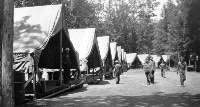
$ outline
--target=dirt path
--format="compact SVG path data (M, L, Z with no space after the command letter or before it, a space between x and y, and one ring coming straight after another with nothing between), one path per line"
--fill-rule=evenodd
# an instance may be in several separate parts
M49 99L38 100L30 104L24 105L20 107L30 107L200 107L200 73L191 72L187 72L187 79L185 83L185 87L180 87L179 76L174 72L166 72L166 78L162 78L160 75L160 70L157 70L155 74L155 84L149 85L146 84L146 79L143 70L130 70L121 75L121 79L120 84L115 84L115 79L101 81L100 84L85 84L83 88L78 89L72 92L66 92L59 96Z

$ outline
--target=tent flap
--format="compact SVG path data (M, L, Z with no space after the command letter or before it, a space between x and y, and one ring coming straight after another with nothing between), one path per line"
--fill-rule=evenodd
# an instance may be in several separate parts
M113 62L115 60L117 52L117 43L115 42L111 42L110 45L111 53Z
M122 59L122 53L121 46L117 46L117 50L119 62L121 63Z
M138 58L141 62L143 65L145 63L145 59L150 55L148 54L138 54L138 56L137 54Z
M161 59L161 56L157 55L152 55L150 56L154 58L153 59L155 62L155 66L158 67L159 65L158 64Z
M124 54L124 49L121 49L122 57L122 61L126 60L125 59Z
M150 55L154 58L152 59L157 63L161 60L161 56L157 55Z
M98 67L101 66L101 62L100 58L101 60L99 49L97 42L97 39L95 33L95 28L87 28L83 29L68 29L69 34L70 38L71 41L75 49L79 54L79 59L82 60L86 60L88 61L88 65L89 67L93 66L94 68L94 66Z
M110 42L109 39L110 41L109 36L103 36L101 37L97 37L98 44L101 57L102 60L105 60L108 54L110 48L109 47Z
M59 5L55 5L39 6L31 7L15 8L14 11L14 38L13 49L14 53L22 52L26 52L27 51L32 52L36 50L40 50L44 49L51 37L58 33L62 28L62 19L61 14L62 6L61 4Z
M95 45L95 37L96 39L95 32L95 28L88 28L86 29L70 29L68 30L69 32L70 39L72 42L75 48L75 49L79 54L79 59L87 59L92 51L93 45L94 43Z
M127 63L130 64L132 64L134 61L136 57L137 53L130 53L126 54Z

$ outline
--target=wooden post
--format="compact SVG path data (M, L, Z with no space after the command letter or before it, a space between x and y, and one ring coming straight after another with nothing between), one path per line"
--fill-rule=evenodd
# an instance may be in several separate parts
M95 62L96 64L95 59L95 48L92 50L94 50L93 61L94 61L93 64L93 82L94 80L94 74Z
M34 97L33 98L35 99L37 95L36 90L36 76L35 69L32 73L33 77L33 89Z
M92 56L94 57L93 60L94 58L93 63L93 69L92 73L93 75L92 74L93 78L93 82L94 80L94 71L95 65L94 67L95 61L95 54ZM89 70L90 72L90 69Z
M0 37L2 37L1 40L1 55L0 57L2 57L1 66L1 72L0 70L2 76L1 77L1 107L14 107L14 84L13 59L13 34L14 36L13 27L13 21L14 9L14 5L13 0L0 0L0 18L1 16L0 24L4 24L2 25L4 26L0 25Z
M63 83L63 76L62 72L63 74L62 70L63 66L62 68L62 61L63 63L62 56L63 58L62 54L63 50L62 46L63 48L62 39L62 32L63 34L62 30L64 26L63 25L63 16L64 18L63 14L64 10L63 12L63 4L62 0L60 0L60 2L62 5L61 10L62 8L62 14L61 12L62 17L61 15L62 20L61 18L62 22L61 21L62 26L61 24L62 28L60 32L60 85L64 84Z
M170 68L171 56L170 54L169 57L169 68Z
M196 73L197 71L197 55L195 55L194 65L195 67L194 66Z
M198 53L195 60L196 64L196 72L200 72L200 59L199 55L200 57L199 53Z
M105 60L101 60L103 61L103 62L102 66L103 65L102 69L102 73L100 73L102 76L102 80L105 80L106 66L105 68Z
M33 99L35 99L39 96L36 96L39 94L37 94L36 81L36 72L39 72L38 67L38 63L36 57L35 59L35 54L32 54L32 56L34 60L34 64L35 68L32 73L33 79L33 92L34 94Z
M93 75L93 82L94 80L94 68L93 66L93 70L92 75L93 73L92 77Z
M62 50L63 52L62 43L62 31L61 29L60 36L60 85L62 85L63 81L62 67Z

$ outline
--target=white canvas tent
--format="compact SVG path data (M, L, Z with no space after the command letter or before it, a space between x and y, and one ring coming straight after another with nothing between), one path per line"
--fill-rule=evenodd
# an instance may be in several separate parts
M70 29L68 30L69 32L70 39L72 42L74 46L76 51L79 53L79 57L81 69L81 71L87 71L88 76L89 75L92 74L93 77L92 81L90 81L90 79L88 79L89 81L88 82L92 82L94 80L101 78L100 76L102 72L100 69L102 66L101 58L99 49L97 39L95 33L95 28L84 28L82 29ZM97 78L93 76L96 75L97 77Z
M108 36L100 36L102 37L97 37L98 44L100 52L101 58L103 65L103 71L104 69L103 75L107 77L108 76L112 76L112 70L109 69L111 69L113 65L112 64L112 59L110 47L110 37Z
M75 48L75 49L79 54L79 59L82 60L87 60L89 65L90 64L92 64L87 66L94 67L101 67L101 65L100 54L98 45L97 40L95 33L95 28L85 28L83 29L70 29L68 30L69 32L70 39L72 42ZM91 59L89 58L94 56L91 55L93 55L96 57L92 59L91 60L95 59L95 62L88 61ZM94 65L94 66L91 65L95 64Z
M148 54L138 54L138 56L137 54L138 58L143 65L145 63L145 59L150 55Z
M108 59L108 60L112 61L110 47L110 40L109 36L103 36L101 37L97 37L98 44L99 48L102 61L105 61L107 57Z
M125 59L124 54L124 49L121 49L122 57L122 58L123 63Z
M35 87L36 83L36 79L41 77L38 76L39 68L56 69L60 69L60 73L62 71L63 67L68 66L72 69L79 69L78 58L74 48L70 40L68 35L68 31L65 26L64 13L64 9L61 4L58 5L51 5L39 6L29 7L15 8L14 11L14 39L13 43L14 63L14 67L15 71L22 70L20 69L25 69L25 73L31 73L29 77L29 79L25 84L24 88L25 87L33 80L33 87ZM66 61L70 60L71 64L63 62L67 60L66 59L67 53L62 51L62 49L68 49L66 48L70 49L69 54L69 60ZM60 78L60 82L62 86L62 78ZM33 91L36 96L36 94L34 88L33 89ZM32 77L36 77L36 73L38 78L34 78ZM37 95L38 95L42 93L37 93Z
M125 63L127 63L126 52L124 52L124 57Z
M162 58L166 63L169 59L170 61L170 55L162 55Z
M117 53L119 61L120 65L121 64L122 58L122 53L121 46L117 46Z
M153 59L155 62L156 67L158 67L158 64L161 59L161 56L157 55L150 55L154 58Z
M111 53L113 62L118 59L117 50L117 43L115 42L111 42L110 45Z
M127 62L128 64L132 64L134 61L136 57L137 53L127 53L126 56Z

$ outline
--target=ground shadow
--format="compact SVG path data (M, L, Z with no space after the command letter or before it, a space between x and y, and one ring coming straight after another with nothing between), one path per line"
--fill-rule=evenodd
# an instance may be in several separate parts
M121 82L120 82L117 84L125 84Z
M140 106L145 107L199 107L200 105L200 94L193 95L188 93L181 93L169 94L165 94L161 92L156 92L158 93L153 93L153 95L135 96L91 96L74 98L64 97L60 97L52 99L45 100L41 100L37 102L34 103L36 104L28 104L21 106L17 106L20 107L65 107L142 107Z
M88 85L104 85L111 84L107 81L98 81L100 82L96 82L88 83Z
M81 93L85 91L87 91L87 86L82 86L84 87L71 88L73 89L68 90L53 97L52 98L63 96L66 96L70 94Z
M154 82L154 84L158 84L160 82Z
M115 78L113 77L106 77L105 80L113 80Z

